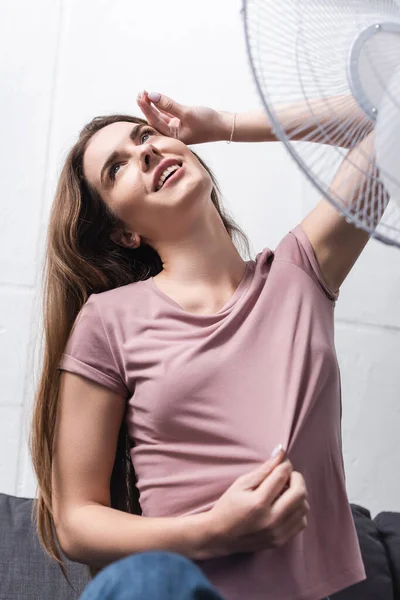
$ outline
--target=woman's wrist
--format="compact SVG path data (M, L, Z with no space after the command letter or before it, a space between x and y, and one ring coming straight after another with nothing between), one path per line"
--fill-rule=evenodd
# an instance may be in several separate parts
M225 111L219 111L220 120L219 137L219 141L254 142L276 141L276 138L272 132L269 120L264 110L260 109L241 113L233 113Z
M218 141L229 141L231 138L234 113L226 111L218 111L220 119L220 125L219 130ZM234 133L233 135L233 142L234 140Z

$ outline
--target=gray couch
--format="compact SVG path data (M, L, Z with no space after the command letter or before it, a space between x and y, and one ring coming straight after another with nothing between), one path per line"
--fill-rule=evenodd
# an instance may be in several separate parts
M30 515L32 507L32 499L19 498L0 493L0 600L70 600L77 599L89 580L88 570L85 566L66 560L68 573L76 593L68 586L57 564L46 556L31 525ZM382 512L373 520L368 510L360 506L353 504L351 505L367 575L367 580L331 596L331 600L400 600L400 512Z

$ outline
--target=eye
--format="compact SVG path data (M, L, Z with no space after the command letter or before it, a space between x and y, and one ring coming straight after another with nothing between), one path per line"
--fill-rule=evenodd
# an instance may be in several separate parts
M140 138L142 142L143 137L147 135L155 135L155 131L152 129L148 127L142 130Z
M111 165L109 169L109 176L112 181L114 181L117 173L119 171L115 171L116 167L120 167L122 165L119 163L115 163Z

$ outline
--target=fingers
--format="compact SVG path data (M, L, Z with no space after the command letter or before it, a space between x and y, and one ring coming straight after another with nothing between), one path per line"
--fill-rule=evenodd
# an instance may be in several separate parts
M281 451L275 458L267 461L252 471L243 475L239 479L240 483L245 485L247 489L255 489L263 483L270 474L279 464L282 460L285 455L285 453Z
M259 502L264 503L272 504L282 492L289 479L293 469L292 463L287 459L283 462L275 466L271 469L270 474L263 479L255 492Z
M276 526L283 532L287 531L293 528L299 521L303 522L303 518L307 515L310 509L310 506L307 500L303 500L300 504L296 504L294 509L293 507L290 512L283 512L276 523Z
M171 119L175 117L173 114L161 108L161 107L157 101L157 103L149 98L148 93L145 89L143 98L148 105L151 106L152 101L154 103L152 104L157 104L157 109L161 110L160 111L160 113L163 117L165 116L169 117Z
M261 551L267 548L273 547L277 548L284 545L296 535L306 528L308 524L307 517L309 510L309 505L306 503L287 516L285 520L274 524L272 530L270 523L267 528L250 534L243 538L240 550L253 552L257 551Z
M159 98L158 100L153 100L156 104L158 109L168 114L172 117L177 117L181 119L185 116L186 107L180 104L174 100L167 96L162 94L158 94Z
M278 545L283 545L285 544L296 535L307 527L308 523L307 516L308 510L303 506L295 512L289 517L282 524L279 529L278 540Z
M157 104L157 108L153 107L146 91L142 95L137 97L137 101L149 124L165 135L179 139L180 137L180 119L177 117L169 113L164 113L158 110L159 101ZM163 98L167 98L162 96L160 102Z
M151 105L149 99L148 101L144 95L141 99L138 95L137 102L143 113L146 117L149 123L150 124L161 131L169 124L169 116L164 115Z
M159 98L158 100L153 100L149 98L149 93L145 90L143 92L139 93L137 98L138 102L142 102L146 106L151 107L153 111L168 117L171 118L177 118L182 119L185 115L186 107L173 100L169 97L165 95L158 94ZM157 106L158 111L155 111L155 108L150 104L152 103Z
M303 476L299 472L293 471L290 476L290 484L288 489L282 493L281 497L278 497L271 507L271 518L276 520L285 519L288 515L292 514L295 508L304 506L306 501L308 503L308 495Z

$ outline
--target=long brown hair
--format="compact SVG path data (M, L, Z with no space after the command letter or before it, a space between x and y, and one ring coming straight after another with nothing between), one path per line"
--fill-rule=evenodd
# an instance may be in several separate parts
M94 134L102 128L119 121L147 124L145 120L130 115L114 115L97 117L84 127L77 142L69 152L60 176L50 215L43 273L43 310L42 365L35 394L29 440L29 446L34 470L37 480L37 496L33 504L32 516L40 541L48 555L57 561L64 575L69 583L64 563L58 548L52 506L52 463L54 434L57 412L60 372L57 368L78 312L92 293L98 293L154 276L162 270L162 264L159 254L151 247L143 243L136 249L125 249L111 240L110 234L119 221L96 191L89 186L83 175L83 156L89 141ZM141 515L135 472L130 457L131 443L124 420L119 433L116 455L110 483L111 507L130 513ZM245 234L228 215L220 203L220 189L212 171L196 153L192 151L201 164L208 172L214 184L211 199L221 218L226 230L234 242L236 237L245 254L250 257L249 243ZM92 577L100 570L89 565L89 572Z

